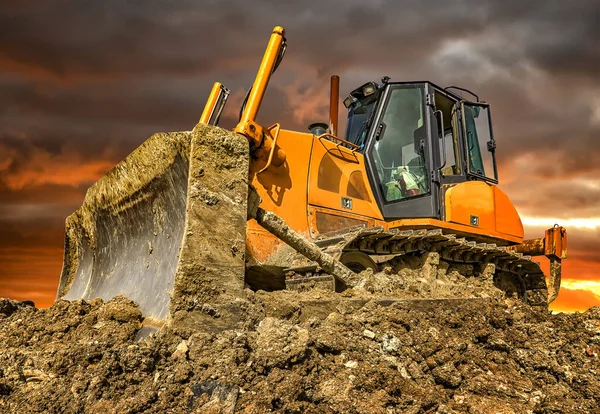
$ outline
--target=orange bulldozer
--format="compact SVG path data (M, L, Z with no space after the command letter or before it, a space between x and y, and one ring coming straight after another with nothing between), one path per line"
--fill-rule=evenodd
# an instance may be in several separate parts
M555 225L539 239L525 240L520 216L506 194L500 189L490 106L466 89L454 87L442 88L430 82L395 82L386 76L379 82L370 81L352 90L343 102L348 112L344 137L338 134L339 77L332 76L329 123L312 123L307 132L285 130L278 124L266 127L255 121L270 78L282 61L287 45L283 27L274 28L254 82L242 106L239 123L232 131L217 127L229 90L216 82L198 124L190 131L154 134L90 188L81 207L67 219L64 262L57 298L74 299L110 298L122 294L137 302L146 318L159 324L174 317L180 309L199 309L205 324L218 324L218 319L239 319L244 307L239 304L244 290L300 289L313 284L338 292L354 287L362 270L378 272L386 261L399 256L422 257L435 251L443 262L473 264L479 273L491 275L495 286L543 310L557 296L560 285L561 260L566 258L566 230ZM548 280L533 256L546 256L551 260Z

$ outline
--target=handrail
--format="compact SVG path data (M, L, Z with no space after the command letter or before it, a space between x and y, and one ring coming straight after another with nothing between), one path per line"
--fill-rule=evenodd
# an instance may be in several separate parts
M325 133L318 136L316 137L320 140L323 138L329 138L335 141L340 141L338 142L340 143L335 146L339 148L341 144L348 145L352 148L351 149L353 152L359 149L359 146L355 144L344 139L338 137L330 133Z

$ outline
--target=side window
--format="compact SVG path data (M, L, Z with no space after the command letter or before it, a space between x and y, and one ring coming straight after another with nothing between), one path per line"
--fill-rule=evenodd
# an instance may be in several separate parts
M445 175L454 175L458 174L456 163L454 137L452 129L446 129L444 137L444 144L440 146L440 159L444 160L444 149L446 156L446 163L441 172Z
M489 111L489 107L486 105L465 104L464 102L463 107L464 132L466 140L467 155L469 171L471 173L497 180L494 155L495 143L493 139Z
M376 93L353 103L353 104L348 111L348 118L346 132L346 140L355 144L362 150L364 149L365 141L368 131L368 126L367 124L375 108L379 94L380 93Z
M439 149L439 157L442 174L446 176L460 174L460 170L456 161L458 158L458 148L456 122L456 100L453 100L439 92L435 94L435 105L436 109L435 116L437 121L438 129L443 125L443 133L438 131Z
M381 189L387 202L391 202L429 193L429 181L425 163L424 144L426 140L423 100L423 88L411 86L402 88L392 89L381 121L378 127L380 131L378 139L373 148L373 158L374 164Z

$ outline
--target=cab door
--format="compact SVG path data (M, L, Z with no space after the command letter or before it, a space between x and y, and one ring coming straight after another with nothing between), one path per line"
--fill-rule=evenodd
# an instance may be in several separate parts
M406 218L439 218L438 195L437 188L432 189L432 179L433 151L431 139L433 108L425 98L431 94L429 83L389 83L383 95L383 105L379 105L379 112L369 137L366 149L369 177L376 199L385 219L390 220Z
M493 183L498 183L498 176L495 155L496 143L493 136L490 108L488 104L466 102L462 102L462 125L464 137L464 144L466 148L467 168L467 173L475 178L481 179Z

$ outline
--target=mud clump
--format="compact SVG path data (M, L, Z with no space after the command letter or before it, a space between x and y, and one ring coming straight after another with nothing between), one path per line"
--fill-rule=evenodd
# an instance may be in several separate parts
M452 264L440 259L439 253L428 253L420 257L407 255L398 257L382 265L383 271L374 274L369 270L361 272L359 285L353 290L354 296L363 292L378 295L388 295L393 297L420 298L501 298L505 293L495 287L493 279L494 271L471 264Z
M0 320L7 317L11 315L18 310L24 307L35 307L35 304L31 301L27 301L21 302L3 298L0 298Z
M272 293L243 291L249 304L247 320L240 328L208 333L169 326L141 339L139 333L144 321L136 304L120 296L110 301L59 301L46 310L1 299L0 304L0 412L128 413L144 412L207 413L321 412L330 413L550 413L599 412L600 408L600 307L582 313L553 315L534 311L518 300L498 298L379 301L373 298L315 290L308 293L281 291Z

